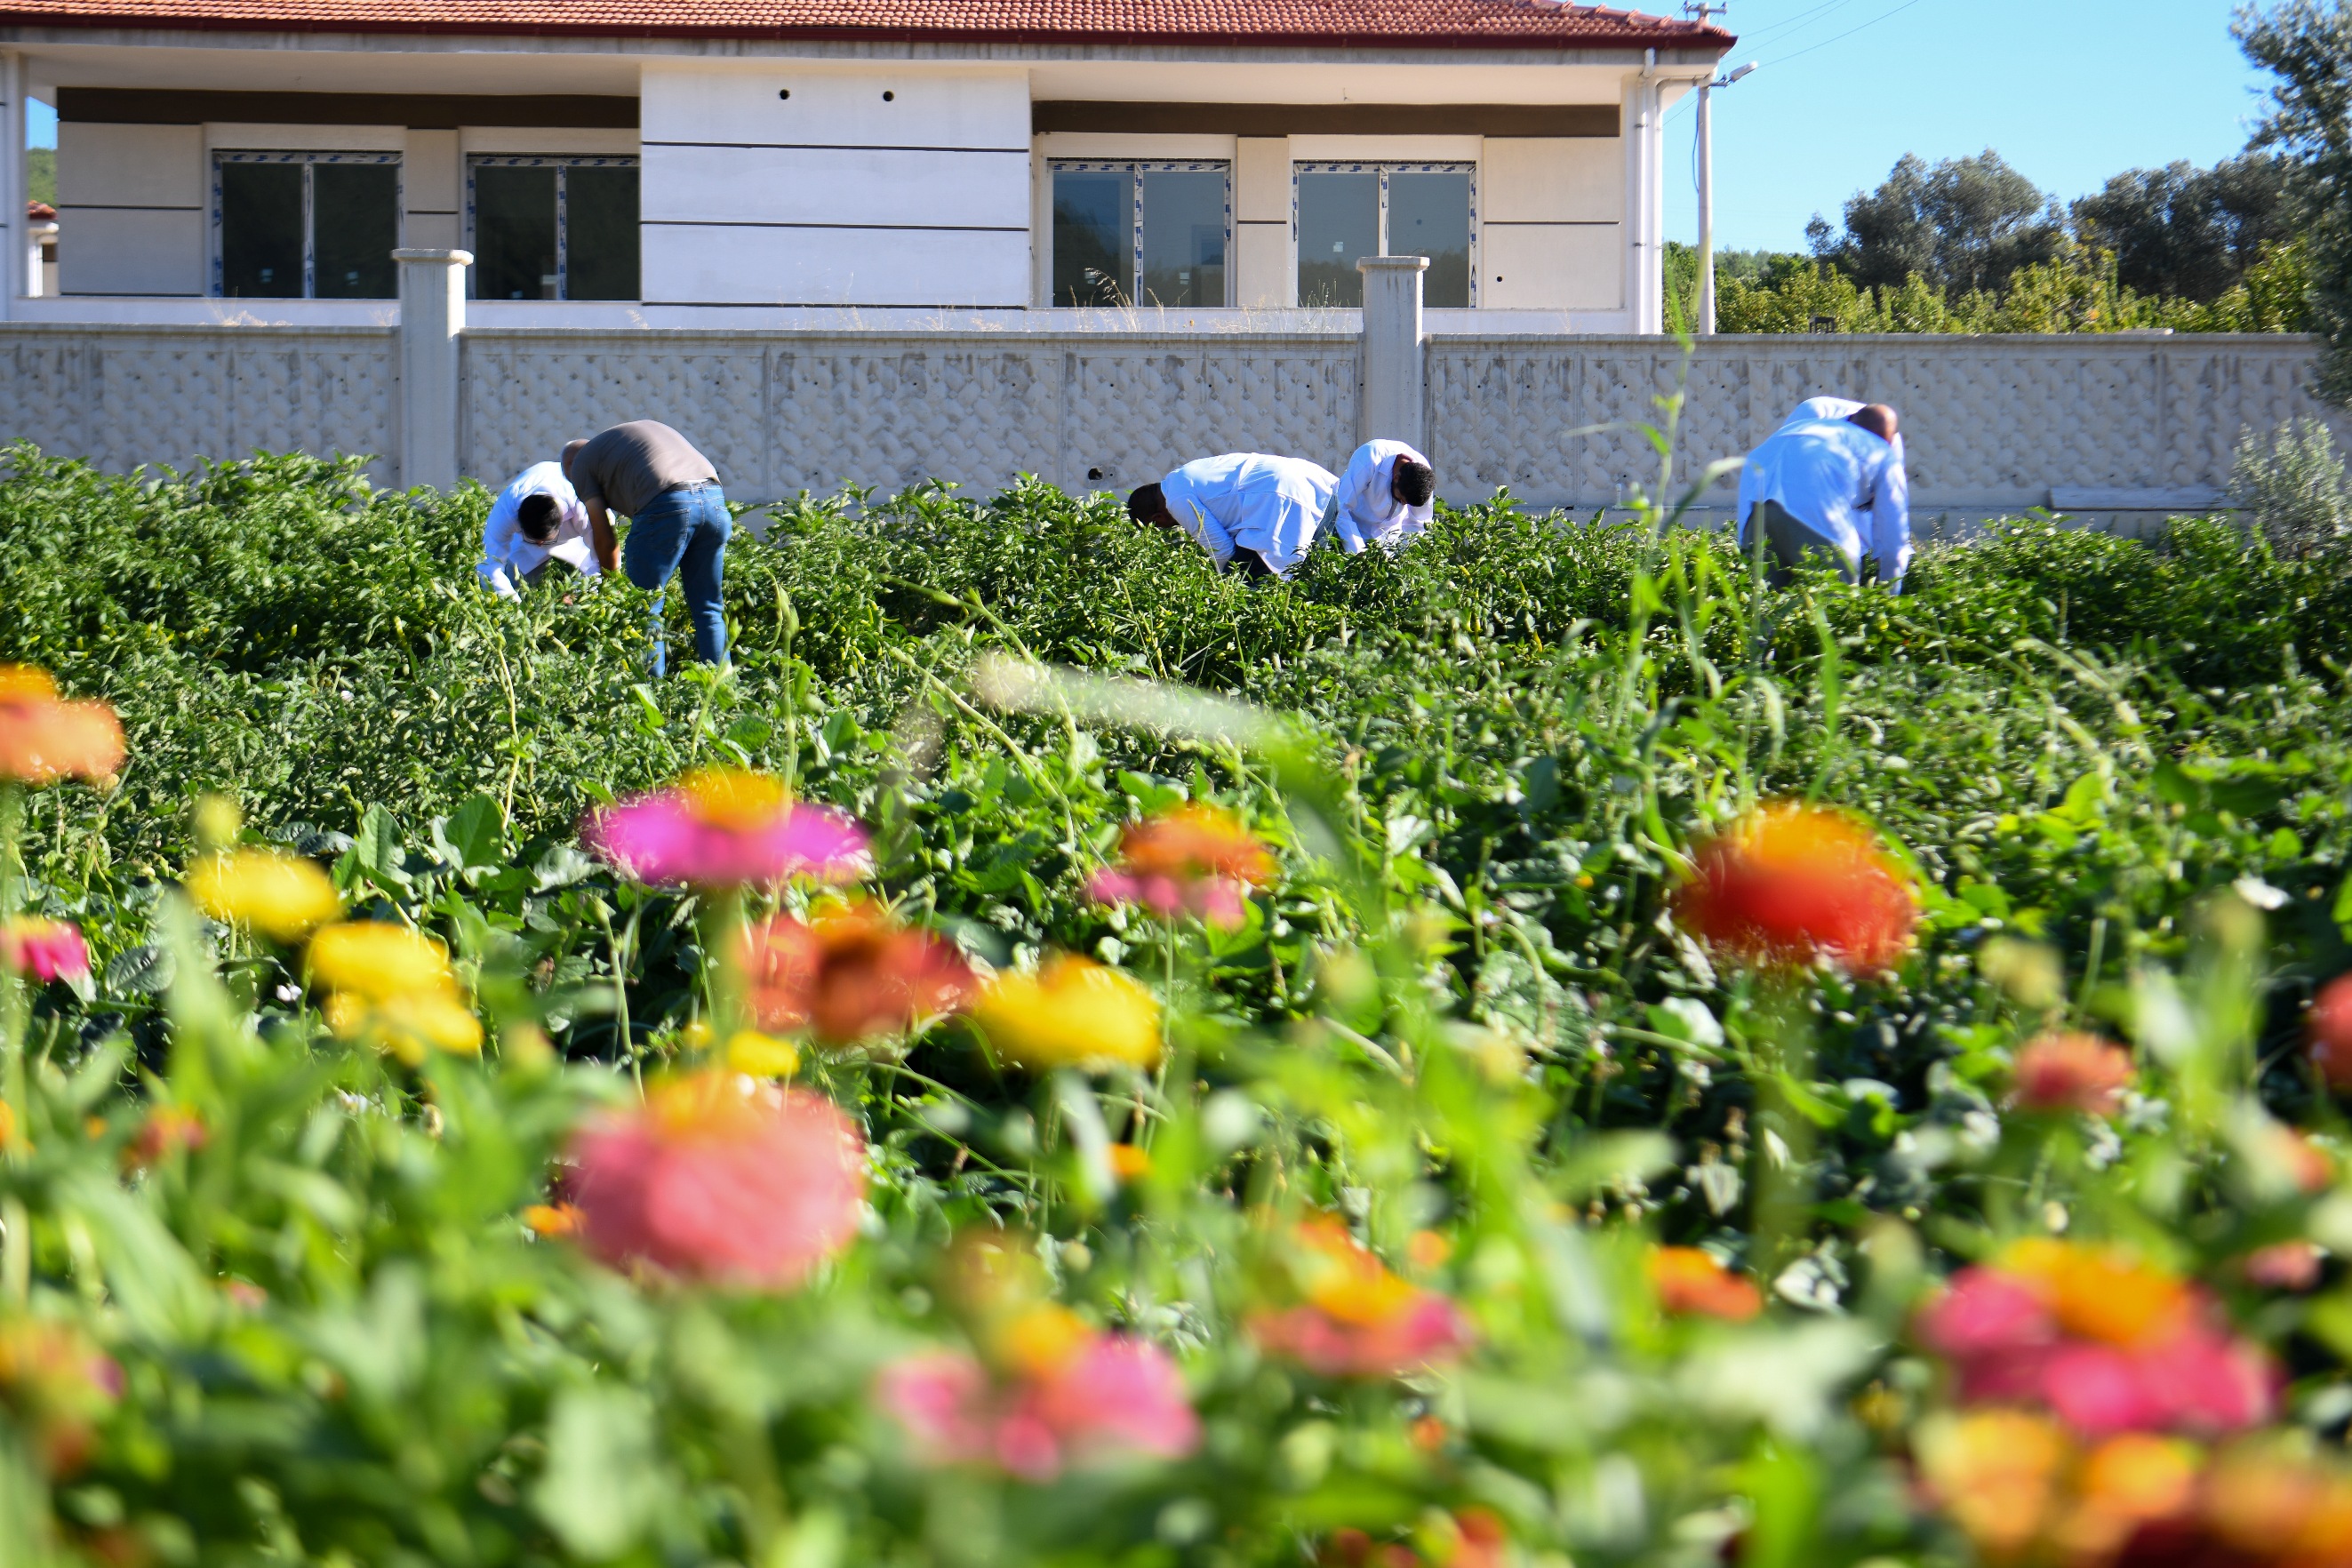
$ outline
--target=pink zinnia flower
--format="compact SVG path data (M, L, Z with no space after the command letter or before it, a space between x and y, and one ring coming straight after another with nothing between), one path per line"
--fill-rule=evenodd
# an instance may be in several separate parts
M2118 1045L2079 1032L2052 1032L2034 1038L2021 1048L2015 1061L2013 1103L2021 1109L2038 1111L2075 1111L2102 1116L2115 1113L2137 1070L2129 1052Z
M863 827L837 812L793 803L780 782L745 771L713 769L689 773L676 785L595 813L583 833L584 839L640 880L712 886L775 882L800 873L835 881L857 874L866 861L869 843Z
M1375 1378L1396 1375L1454 1357L1470 1341L1469 1327L1451 1299L1397 1277L1335 1220L1318 1217L1300 1222L1291 1232L1286 1262L1303 1301L1292 1307L1254 1314L1247 1326L1254 1340L1268 1352L1291 1359L1324 1376Z
M733 1285L781 1289L793 1287L856 1235L865 1187L864 1143L848 1118L831 1102L811 1092L757 1087L733 1074L711 1071L657 1086L641 1108L587 1128L575 1140L570 1196L579 1212L579 1235L591 1251L613 1266L646 1263L683 1278Z
M939 1351L912 1356L884 1370L877 1389L878 1400L903 1426L929 1462L984 1464L1027 1480L1046 1481L1071 1468L1132 1457L1181 1458L1198 1446L1201 1429L1175 1366L1162 1352L1143 1341L1080 1329L1035 1336L1055 1347L1050 1354L1028 1356L1001 1381L964 1352ZM1075 1321L1061 1309L1046 1307L1034 1314L1060 1324Z
M90 972L89 955L83 936L76 925L37 917L17 916L0 927L0 964L36 983L82 978Z
M1167 919L1189 913L1224 928L1242 924L1247 890L1272 883L1276 868L1272 854L1229 810L1194 802L1129 826L1122 832L1120 865L1096 872L1087 883L1088 896L1101 903L1137 903Z

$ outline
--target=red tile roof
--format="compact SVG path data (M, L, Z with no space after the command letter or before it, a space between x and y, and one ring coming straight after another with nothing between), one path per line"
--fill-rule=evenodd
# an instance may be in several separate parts
M1720 51L1734 40L1718 28L1601 6L1526 0L0 0L0 25L519 35L767 37L780 38L1071 43L1177 41L1339 46L1407 43L1452 47L1550 45L1565 48L1677 47Z

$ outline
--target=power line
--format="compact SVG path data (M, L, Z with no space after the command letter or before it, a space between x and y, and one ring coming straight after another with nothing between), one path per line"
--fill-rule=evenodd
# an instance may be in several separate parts
M1902 0L1902 3L1869 21L1811 46L1766 63L1784 63L1818 50L1874 26L1918 4L1921 0Z
M1764 26L1752 35L1742 33L1740 40L1743 45L1749 45L1801 27L1816 17L1851 4L1853 0L1822 0L1822 2L1795 15Z

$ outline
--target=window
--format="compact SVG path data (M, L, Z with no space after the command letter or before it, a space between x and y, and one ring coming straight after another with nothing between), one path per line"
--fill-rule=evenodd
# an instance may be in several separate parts
M635 158L476 157L468 164L467 235L475 263L470 274L474 298L484 300L636 300L639 296L639 168Z
M1303 307L1357 308L1362 304L1361 277L1354 264L1362 256L1423 255L1432 261L1424 279L1424 303L1433 308L1470 308L1475 302L1475 275L1471 251L1475 225L1474 165L1464 163L1298 163L1294 170L1294 232L1297 248L1298 301Z
M396 153L217 153L215 164L215 291L221 296L259 298L386 299L397 297L396 266L390 253L400 245L400 163Z
M1227 303L1226 265L1231 225L1229 165L1221 162L1056 162L1051 165L1053 242L1050 304L1065 307L1144 305L1222 308Z

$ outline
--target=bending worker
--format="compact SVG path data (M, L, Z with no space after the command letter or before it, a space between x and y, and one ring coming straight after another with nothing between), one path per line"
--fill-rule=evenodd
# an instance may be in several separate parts
M1348 554L1360 553L1368 544L1379 544L1393 552L1427 528L1432 520L1434 472L1428 459L1405 442L1383 438L1368 442L1358 448L1339 479L1336 509L1331 519L1332 531Z
M1229 565L1246 578L1285 577L1305 557L1333 505L1339 480L1328 471L1305 459L1242 452L1196 459L1171 471L1158 483L1140 486L1129 497L1128 510L1137 521L1182 531L1207 550L1221 569Z
M498 495L485 522L482 560L477 569L484 586L505 599L520 600L520 586L537 586L544 577L551 562L561 562L591 580L600 575L600 566L592 546L592 530L587 513L557 461L544 461L529 466Z
M680 579L694 625L697 658L721 667L729 664L721 592L725 550L731 534L731 521L713 465L676 431L654 420L638 420L612 426L593 437L572 442L562 451L562 468L586 510L598 559L606 572L624 569L610 517L617 512L632 519L625 553L625 575L638 588L654 594L652 673L657 678L666 672L666 646L661 626L662 591L673 574Z
M1793 569L1811 554L1839 571L1848 583L1858 583L1863 555L1875 557L1877 581L1897 589L1912 555L1906 475L1895 412L1885 405L1869 405L1844 417L1793 417L1748 457L1741 471L1738 497L1741 545L1753 549L1759 531L1776 563L1769 581L1777 587L1790 582Z

